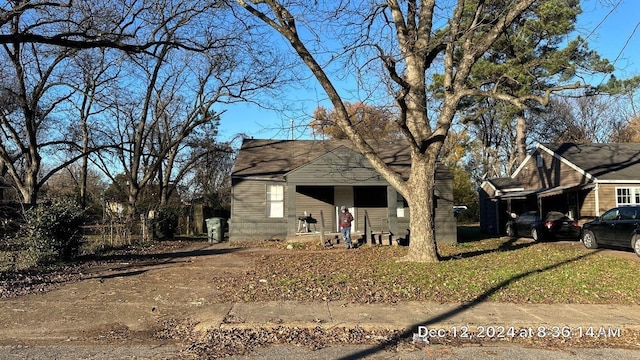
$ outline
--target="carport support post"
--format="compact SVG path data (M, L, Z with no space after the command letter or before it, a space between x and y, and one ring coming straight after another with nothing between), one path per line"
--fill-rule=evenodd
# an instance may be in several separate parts
M388 229L391 238L395 237L399 233L398 228L397 208L398 204L398 195L396 189L389 185L387 187L387 205Z
M543 219L544 214L543 212L542 205L542 201L541 197L540 197L536 195L537 202L538 212L540 218Z
M371 225L367 211L365 209L364 214L364 229L365 241L368 246L371 246L373 242L373 234Z
M320 210L320 242L321 246L325 246L326 245L325 232L325 225L323 212L324 211Z
M297 220L298 222L296 211L296 184L285 184L285 188L286 194L285 198L286 202L287 221L288 235L295 236L297 232Z

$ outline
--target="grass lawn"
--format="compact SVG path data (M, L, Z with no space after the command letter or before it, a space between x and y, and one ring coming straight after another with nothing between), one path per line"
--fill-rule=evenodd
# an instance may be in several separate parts
M341 247L330 249L318 249L313 246L296 246L290 250L284 250L284 244L269 244L264 246L282 247L283 251L262 253L256 260L256 268L240 274L222 278L216 287L223 292L219 301L253 301L286 300L312 301L335 300L363 303L390 303L404 301L466 302L483 301L530 303L571 303L640 304L640 284L636 278L640 268L640 259L631 256L621 257L585 249L579 242L535 243L528 239L511 240L507 238L492 238L465 242L453 245L438 245L443 262L427 264L397 261L408 251L406 247L388 246L362 247L356 250L345 250Z

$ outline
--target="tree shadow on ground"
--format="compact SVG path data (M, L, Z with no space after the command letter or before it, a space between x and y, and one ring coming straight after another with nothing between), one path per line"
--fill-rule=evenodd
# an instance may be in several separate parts
M519 238L509 238L508 240L502 243L496 247L474 251L462 251L456 254L449 255L440 257L440 260L445 261L470 258L478 256L489 253L497 252L514 251L520 249L526 248L532 246L537 243L533 241L523 242L518 243Z
M99 261L131 261L173 259L179 259L184 258L226 254L242 250L242 248L210 248L210 245L203 244L202 247L196 249L180 250L173 252L162 251L155 253L125 253L101 255L102 254L95 254L83 256L78 258L78 261L96 260Z
M453 309L431 318L408 326L406 331L391 339L378 345L349 355L339 359L360 359L375 354L393 346L397 345L400 341L413 338L415 332L419 326L428 326L442 321L464 312L488 300L492 295L496 293L501 289L506 287L510 284L532 275L555 269L569 263L583 259L592 256L600 250L574 257L546 267L525 272L506 280L496 285L478 296L474 299Z
M78 264L96 262L110 264L124 263L122 266L112 267L108 268L115 273L108 275L99 274L87 278L121 277L141 274L151 269L163 265L180 262L186 262L190 258L220 255L241 251L241 247L227 248L211 248L210 244L204 243L201 247L184 250L172 251L161 250L156 253L123 253L103 255L95 254L83 256L76 259ZM99 269L94 271L102 272ZM93 272L89 268L88 272ZM139 269L144 267L144 270Z
M480 228L479 224L466 224L462 225L457 225L457 243L465 243L479 241L494 238L501 235L495 234L490 234L482 232Z

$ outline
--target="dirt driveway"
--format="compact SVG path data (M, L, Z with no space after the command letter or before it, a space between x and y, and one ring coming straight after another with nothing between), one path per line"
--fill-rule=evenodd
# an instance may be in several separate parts
M0 346L58 344L62 342L78 344L83 343L152 344L166 342L161 338L171 338L170 333L163 337L163 332L180 330L183 321L188 318L193 322L205 324L210 316L220 316L222 304L214 304L207 300L216 297L214 283L220 278L235 272L246 270L247 266L251 266L252 252L273 251L268 249L242 249L232 248L226 243L212 245L204 243L192 243L187 247L165 254L150 256L124 256L112 259L105 265L94 267L82 275L81 281L66 284L50 292L0 300Z

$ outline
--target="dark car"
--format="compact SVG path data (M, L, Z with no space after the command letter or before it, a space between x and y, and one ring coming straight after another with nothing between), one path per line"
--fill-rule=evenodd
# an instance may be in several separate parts
M640 255L640 237L640 206L624 206L608 210L604 214L590 222L585 223L583 227L582 242L586 248L594 249L602 245L617 246L619 247L632 248L639 257Z
M572 239L579 239L581 234L581 228L576 221L561 213L556 211L551 211L547 213L543 220L536 211L532 211L524 213L519 216L512 215L515 218L508 222L506 229L507 236L516 237L521 236L530 237L537 241L549 239L557 239L561 238Z

